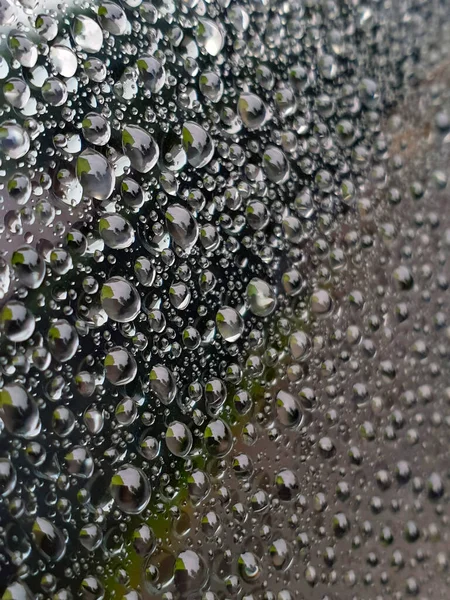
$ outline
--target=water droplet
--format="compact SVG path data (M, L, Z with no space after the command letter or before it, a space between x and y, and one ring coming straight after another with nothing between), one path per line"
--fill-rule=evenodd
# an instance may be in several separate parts
M208 577L208 571L205 562L199 554L191 550L185 550L178 554L175 562L174 575L175 584L180 593L184 594L197 591L205 585Z
M200 18L195 33L198 44L206 50L206 52L212 56L217 56L221 51L224 45L225 40L221 29L217 23L209 19L204 18Z
M132 321L136 318L141 308L141 302L140 297L135 287L128 281L121 277L115 276L106 281L101 290L101 302L102 306L109 318L117 322L124 323Z
M224 306L217 312L216 319L217 329L224 340L230 343L237 341L241 336L244 330L244 323L242 318L234 308L228 306Z
M0 124L0 151L8 157L12 159L17 160L25 156L28 152L30 148L30 137L26 130L16 123L12 121L5 121Z
M184 122L182 137L183 147L187 155L187 159L190 165L197 169L202 168L210 162L214 153L214 145L209 133L199 125L190 121Z
M71 359L75 354L78 348L79 342L78 334L73 326L66 320L60 319L61 320L54 321L48 331L48 335L47 337L49 350L55 359L61 362L65 362Z
M151 490L149 482L146 476L142 470L130 464L124 465L112 475L110 486L111 495L119 508L126 514L139 514L146 508L151 496Z
M193 246L197 240L198 236L198 226L194 218L185 208L178 204L173 204L168 207L165 216L166 224L168 231L175 243L185 250Z
M149 375L150 388L157 396L162 403L167 405L171 403L175 397L177 391L176 382L173 375L169 369L163 365L160 364L153 367Z
M165 70L161 63L153 56L141 56L136 62L139 72L139 74L146 88L155 94L156 94L163 88L166 77Z
M268 283L258 278L252 278L248 284L246 290L246 296L250 306L251 312L257 316L264 317L270 315L275 310L276 304L276 297L274 291Z
M20 384L13 383L4 386L0 393L0 416L7 430L13 435L28 438L36 437L39 433L41 424L40 425L39 411L35 401Z
M92 19L84 15L77 15L74 19L72 25L72 35L76 44L82 48L85 52L92 53L97 53L102 48L103 42L103 32L99 25Z
M77 159L76 168L76 175L83 189L84 194L98 200L105 200L110 197L114 189L115 183L115 177L113 169L105 157L96 151L90 149L82 152Z
M170 452L175 456L184 457L188 455L191 450L193 441L191 433L185 424L178 421L174 421L168 426L165 437L166 444Z
M109 382L117 386L124 385L133 381L137 373L137 365L135 360L131 354L123 347L113 347L105 356L104 364L106 372L106 376Z
M0 312L0 328L2 333L9 340L16 343L26 341L32 336L35 329L35 317L22 302L12 300L4 304L4 305Z
M159 148L152 136L142 128L135 125L126 125L122 132L122 146L124 154L129 158L132 168L141 173L148 173L154 167L158 160L159 156Z
M240 116L245 126L249 129L259 129L265 124L269 117L269 114L266 106L259 96L251 93L243 93L239 98L237 107L239 116Z
M66 544L62 532L51 522L47 519L41 517L37 517L33 524L32 531L32 535L33 541L42 556L48 561L52 561L56 562L62 559L66 550Z

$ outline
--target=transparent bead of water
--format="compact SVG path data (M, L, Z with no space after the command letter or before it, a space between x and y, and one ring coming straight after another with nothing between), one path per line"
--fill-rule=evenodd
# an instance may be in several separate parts
M9 340L15 342L23 342L29 339L32 335L35 329L35 318L31 311L20 301L11 300L5 304L0 311L0 329L3 335Z
M135 125L126 125L122 132L122 146L124 154L130 159L131 165L134 169L140 173L147 173L154 167L159 157L159 148L152 136L142 128Z
M165 214L166 225L170 235L176 244L185 250L193 246L197 240L198 236L198 226L196 221L189 211L179 204L173 204L168 207Z
M116 250L130 247L133 244L135 237L133 228L127 219L116 213L106 214L102 215L99 221L98 229L101 237L107 246Z
M191 593L200 590L206 582L208 577L208 570L205 561L198 553L188 549L179 553L175 562L174 573L174 579L176 588L181 594Z
M5 386L0 392L0 416L8 432L13 435L27 439L36 437L39 434L41 425L38 406L35 401L20 384L11 383Z
M106 372L106 377L111 384L118 386L124 385L133 381L137 373L137 365L135 360L132 355L128 352L126 348L120 346L116 346L109 351L106 356L104 361L104 365Z
M130 464L125 464L117 470L111 478L110 489L111 495L120 510L127 514L133 515L141 513L146 507L150 500L151 494L151 488L147 477L141 469Z
M206 52L212 56L217 56L221 51L225 42L225 38L221 27L213 20L204 18L200 18L195 32L197 43L206 50Z
M101 303L106 313L112 320L123 323L129 322L134 320L138 314L141 308L141 299L134 285L122 277L116 276L106 281L101 290Z
M244 124L247 128L252 130L261 128L266 122L269 116L267 108L263 100L255 94L246 92L240 95L237 106L239 116L240 116Z
M170 404L174 400L177 390L176 381L171 371L166 366L159 364L153 367L149 375L149 382L151 390L155 393L161 402L166 405Z
M172 454L179 457L184 457L188 455L191 450L193 441L192 435L189 429L184 423L177 421L173 421L168 427L166 431L165 439L167 447Z
M103 32L99 25L92 19L84 15L77 15L74 19L72 25L72 35L76 44L82 48L86 52L91 53L95 53L99 52L103 44Z
M136 63L139 71L139 75L143 82L145 87L153 93L156 94L163 88L166 77L165 70L162 64L153 56L144 56L139 57Z
M98 152L91 149L87 149L82 152L77 159L76 168L77 177L83 189L84 194L98 200L105 200L110 197L114 189L115 181L115 174L110 164L104 156Z
M217 328L220 334L225 341L231 343L237 341L241 336L244 330L244 323L242 318L238 312L233 308L228 306L224 306L216 313L216 322Z
M30 88L24 80L20 78L15 77L7 80L3 86L3 91L5 98L12 107L20 109L23 109L29 100L31 95Z
M27 154L30 148L30 138L26 130L24 129L18 124L12 121L4 121L0 126L0 151L8 157L15 160L22 158Z
M64 77L69 78L76 74L78 64L77 57L71 49L64 45L55 44L50 47L50 60L56 72Z
M82 121L82 129L83 135L88 142L100 146L106 145L109 141L111 134L111 126L105 117L98 113L90 112L85 115Z
M210 162L214 153L214 144L209 134L199 125L190 121L186 121L183 126L182 139L184 149L187 155L187 159L190 165L197 169L202 168Z
M275 310L276 304L276 296L272 287L266 282L258 278L252 278L248 284L246 290L246 296L250 306L250 310L257 316L264 317L270 315Z

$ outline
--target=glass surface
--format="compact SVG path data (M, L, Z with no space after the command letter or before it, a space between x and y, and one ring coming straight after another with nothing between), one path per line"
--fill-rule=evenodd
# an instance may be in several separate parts
M141 0L62 3L0 0L1 47L0 52L0 333L0 594L4 600L147 600L430 600L449 598L449 475L450 381L448 168L450 163L450 36L448 3L416 1L300 0Z

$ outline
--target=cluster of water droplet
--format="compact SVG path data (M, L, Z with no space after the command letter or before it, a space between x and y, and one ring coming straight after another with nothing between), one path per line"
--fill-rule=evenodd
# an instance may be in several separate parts
M445 377L449 355L446 304L450 219L439 214L447 182L445 172L423 168L420 182L408 170L409 151L421 163L412 135L398 116L386 121L387 110L445 58L445 46L436 48L444 9L413 1L396 6L355 2L156 0L99 1L96 5L59 6L59 12L24 1L28 24L15 23L14 7L1 0L0 21L9 28L0 62L2 89L0 144L3 219L0 282L1 375L0 418L1 564L5 600L36 598L100 600L106 596L135 600L140 597L266 600L441 596L447 582L448 502L443 463L448 444L450 386ZM434 120L422 134L444 149L450 121L445 109L446 96L436 86L429 94Z

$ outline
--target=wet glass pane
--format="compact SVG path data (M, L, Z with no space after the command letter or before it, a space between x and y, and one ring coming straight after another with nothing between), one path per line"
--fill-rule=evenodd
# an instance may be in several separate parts
M450 9L446 1L278 0L107 0L55 3L50 0L0 0L0 596L5 600L404 600L449 598L450 380L448 167L450 162Z

